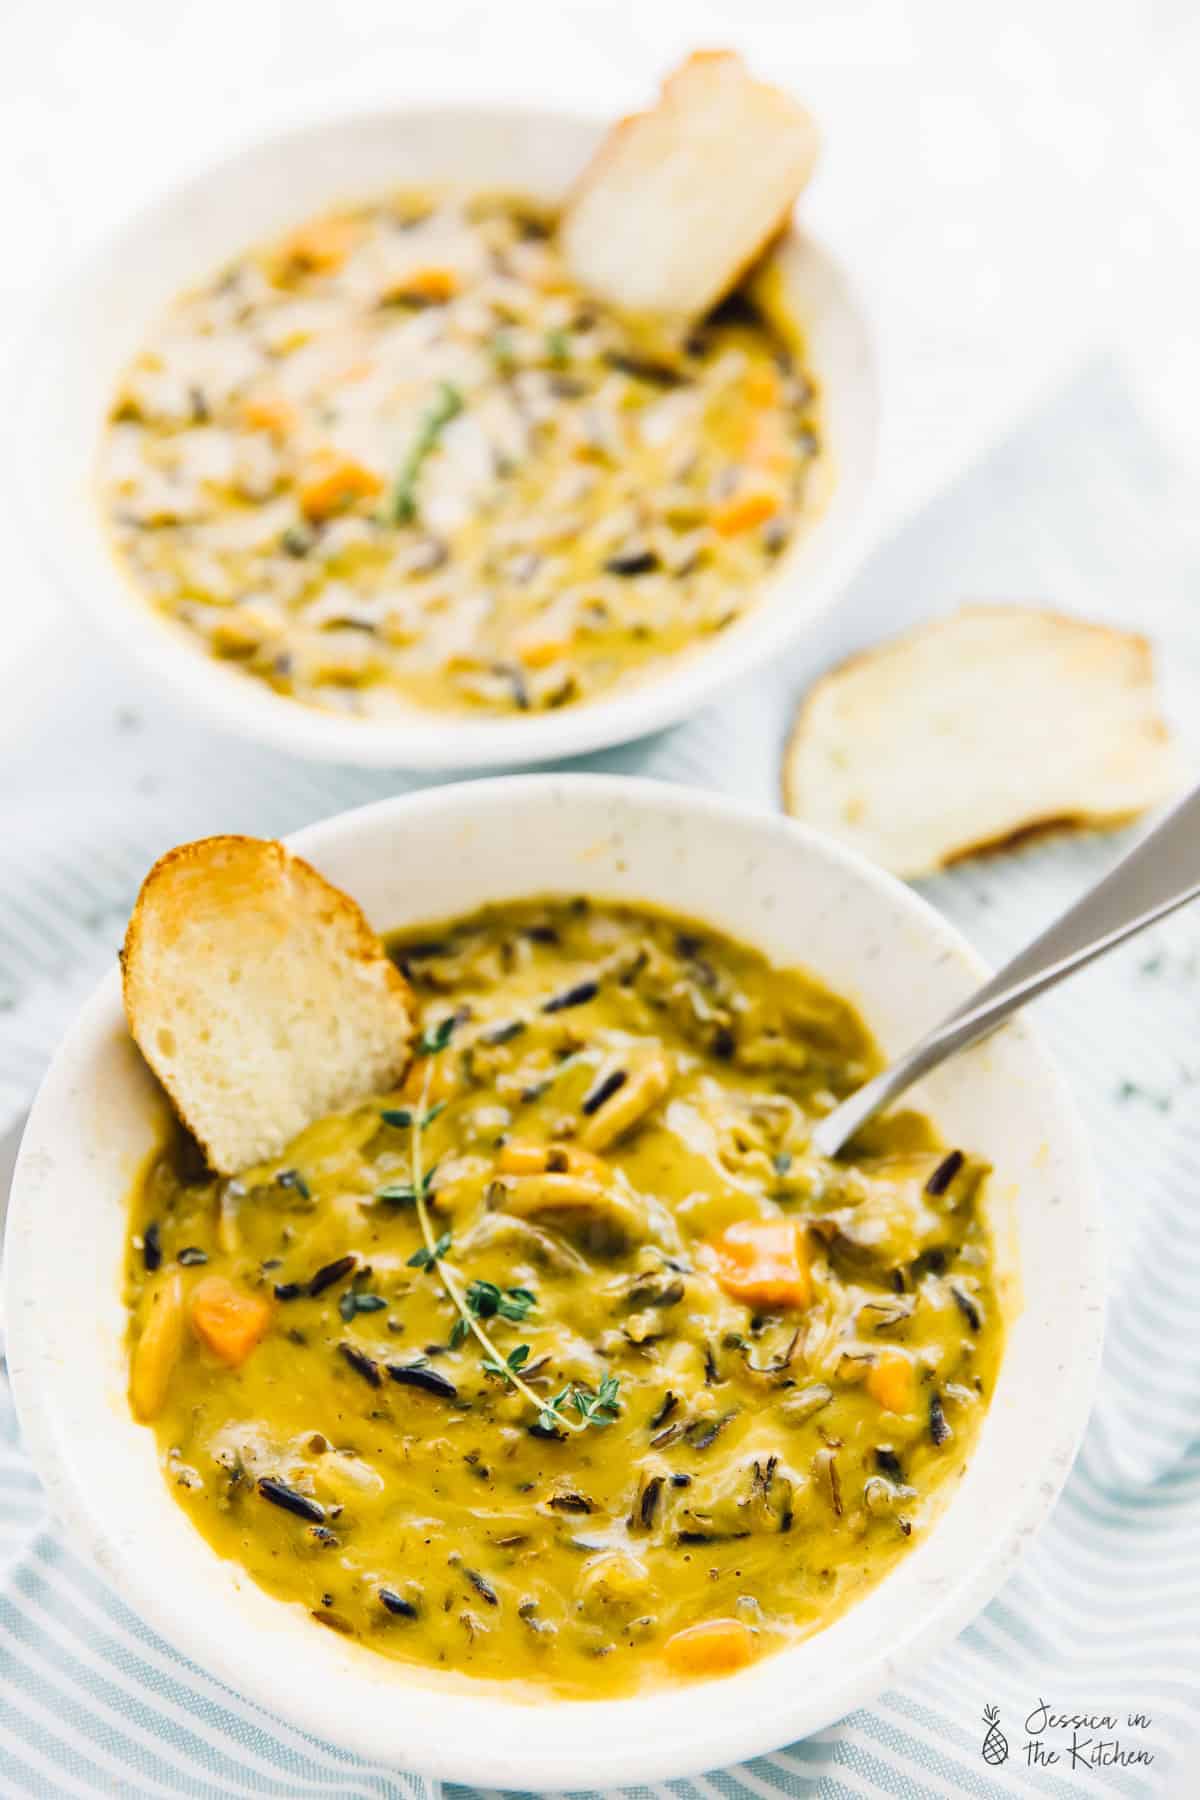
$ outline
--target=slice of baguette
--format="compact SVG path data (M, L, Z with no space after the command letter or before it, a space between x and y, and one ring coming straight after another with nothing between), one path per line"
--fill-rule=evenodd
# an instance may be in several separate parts
M809 115L783 92L753 79L733 51L695 53L663 83L659 101L651 110L619 122L607 136L570 198L560 228L560 240L569 269L581 286L630 315L671 320L683 325L707 312L731 288L780 229L812 169L818 146L817 131Z
M279 842L223 835L180 846L158 860L141 886L121 953L125 1007L132 1036L216 1171L229 1175L277 1155L297 1133L318 1118L397 1083L409 1059L414 1013L408 986L355 903Z
M1024 606L979 605L926 625L845 662L818 681L803 701L784 756L784 808L905 878L920 877L983 848L1050 826L1112 826L1165 799L1178 783L1176 756L1155 698L1151 649L1143 637Z

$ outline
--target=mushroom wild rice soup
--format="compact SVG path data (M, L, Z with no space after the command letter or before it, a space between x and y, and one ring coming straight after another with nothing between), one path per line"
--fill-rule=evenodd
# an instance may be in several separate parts
M830 1622L924 1535L963 1470L996 1381L1003 1333L981 1193L986 1169L908 1112L872 1124L836 1162L809 1149L809 1125L877 1066L876 1050L852 1008L811 981L704 927L651 912L576 899L500 906L391 942L421 1012L421 1035L402 1088L310 1126L278 1160L230 1180L214 1177L181 1127L152 1160L134 1195L127 1265L133 1410L153 1427L170 1490L214 1549L328 1628L394 1658L539 1694L604 1697L729 1672Z
M381 203L328 214L241 258L175 303L121 380L103 443L100 493L120 559L138 589L209 651L294 700L380 719L412 706L508 714L584 701L720 631L751 607L759 583L797 528L818 443L815 390L795 351L743 296L733 296L669 358L646 354L643 336L571 283L555 243L552 217L512 198L400 193Z

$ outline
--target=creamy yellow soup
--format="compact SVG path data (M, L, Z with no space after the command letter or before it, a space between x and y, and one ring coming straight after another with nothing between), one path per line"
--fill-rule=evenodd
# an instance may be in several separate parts
M811 1124L877 1067L875 1048L854 1010L811 980L699 925L582 899L500 906L393 943L420 1005L422 1038L403 1088L311 1126L276 1163L218 1180L181 1132L156 1155L133 1200L127 1267L132 1402L156 1433L164 1479L211 1546L318 1623L396 1659L549 1695L620 1695L730 1671L826 1625L924 1535L967 1460L996 1379L1003 1337L981 1195L985 1169L909 1112L872 1126L835 1162L810 1149Z
M820 437L814 386L797 353L744 299L730 301L666 361L646 353L642 336L572 283L556 247L552 217L510 197L410 193L324 216L242 257L175 303L120 381L101 451L101 498L120 559L143 594L212 654L290 698L340 712L385 719L410 706L506 713L562 707L602 693L724 630L744 613L802 517Z

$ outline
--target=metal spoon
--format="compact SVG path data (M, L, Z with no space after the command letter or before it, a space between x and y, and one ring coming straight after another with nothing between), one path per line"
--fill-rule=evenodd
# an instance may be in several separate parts
M1187 796L1104 877L1050 927L966 1002L887 1069L859 1089L817 1125L811 1144L819 1153L832 1157L861 1126L944 1060L994 1031L1009 1015L1066 977L1200 894L1200 787Z

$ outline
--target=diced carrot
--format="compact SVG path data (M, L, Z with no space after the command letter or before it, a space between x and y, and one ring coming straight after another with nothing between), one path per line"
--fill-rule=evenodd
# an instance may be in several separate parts
M806 1242L802 1226L792 1219L737 1220L705 1244L717 1281L731 1297L754 1307L807 1307L812 1301L812 1288Z
M280 245L278 259L282 267L306 271L330 272L339 268L346 259L358 236L357 227L351 219L334 217L315 221L296 230Z
M268 431L278 436L284 436L296 423L296 412L291 403L281 396L265 393L250 396L243 402L241 410L243 421L251 429Z
M306 517L315 522L326 518L361 499L371 497L379 492L384 484L375 473L350 457L331 452L315 461L299 489L299 500Z
M530 637L517 645L517 655L525 666L532 669L544 668L567 656L571 649L571 639L564 637L543 637Z
M223 1362L232 1367L239 1367L262 1339L270 1322L271 1308L267 1299L238 1287L222 1276L212 1275L201 1280L193 1290L190 1302L191 1326L205 1345Z
M428 267L413 271L402 278L391 291L390 297L397 299L409 297L435 303L445 302L457 294L461 285L460 277L452 267Z
M910 1411L913 1403L913 1367L908 1357L900 1350L888 1350L881 1353L868 1371L865 1381L865 1388L884 1409L898 1414Z
M752 1631L738 1620L716 1619L684 1628L667 1639L663 1649L666 1662L677 1674L695 1676L714 1676L728 1673L745 1666L754 1659L755 1649Z
M151 1421L160 1413L165 1402L171 1377L181 1352L183 1340L183 1293L181 1275L176 1271L166 1275L151 1298L149 1314L133 1351L131 1369L130 1398L135 1417L144 1422Z
M736 535L762 524L778 511L780 503L779 495L772 489L750 488L735 493L715 506L710 515L710 522L717 534L728 537Z

